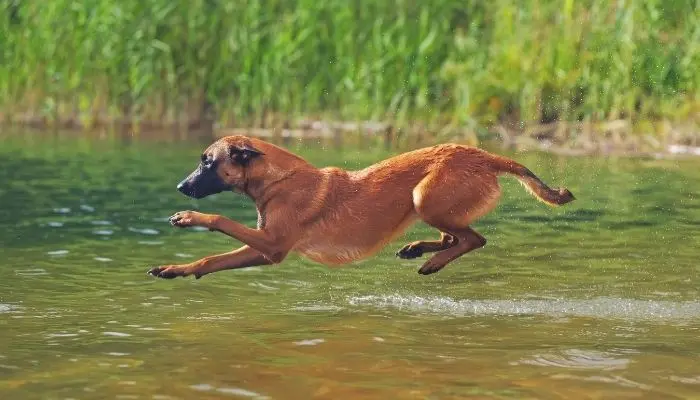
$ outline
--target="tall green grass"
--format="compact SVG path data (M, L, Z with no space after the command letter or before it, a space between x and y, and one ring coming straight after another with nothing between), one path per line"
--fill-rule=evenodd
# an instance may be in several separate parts
M625 118L649 120L694 118L700 111L700 0L429 0L246 0L0 0L0 111L5 117L30 112L53 118L75 115L87 122L100 116L137 118L154 121L175 121L213 111L220 122L230 125L258 125L268 116L324 116L343 119L360 119L482 126L508 119L521 123Z

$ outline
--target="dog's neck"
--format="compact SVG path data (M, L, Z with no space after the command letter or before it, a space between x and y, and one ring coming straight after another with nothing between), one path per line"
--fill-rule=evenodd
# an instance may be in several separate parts
M295 159L282 165L275 163L269 163L261 175L251 174L245 178L245 183L241 189L241 191L255 202L256 206L260 207L267 203L270 199L283 193L276 189L277 185L294 175L302 171L312 171L316 169L313 166L304 160L300 159Z

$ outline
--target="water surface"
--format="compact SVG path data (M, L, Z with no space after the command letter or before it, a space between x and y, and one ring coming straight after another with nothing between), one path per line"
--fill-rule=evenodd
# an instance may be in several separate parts
M420 224L375 257L346 267L330 269L292 255L280 266L227 271L196 279L157 280L144 275L149 267L163 263L185 262L240 245L221 234L200 230L179 230L168 226L167 216L184 208L220 213L253 226L256 210L242 196L223 194L197 201L178 194L173 186L196 165L200 144L139 144L49 139L28 135L20 139L4 139L0 152L0 246L0 397L16 399L152 399L233 398L307 399L462 398L688 398L700 392L700 307L698 250L700 221L700 160L562 158L543 154L513 154L551 184L566 183L579 200L561 209L551 209L533 200L513 179L502 178L504 193L500 207L474 226L489 240L488 245L428 277L417 275L421 260L398 260L392 254L406 241L438 235ZM335 151L304 148L298 150L316 164L357 168L386 155L376 151Z

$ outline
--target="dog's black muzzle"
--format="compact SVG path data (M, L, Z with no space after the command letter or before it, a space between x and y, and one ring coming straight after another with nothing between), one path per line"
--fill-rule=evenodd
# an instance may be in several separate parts
M210 195L216 194L227 190L231 190L230 186L225 184L214 170L200 165L195 171L177 185L177 190L189 197L200 199Z

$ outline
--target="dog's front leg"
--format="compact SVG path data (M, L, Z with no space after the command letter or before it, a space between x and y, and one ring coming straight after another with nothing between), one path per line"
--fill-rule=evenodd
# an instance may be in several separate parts
M244 246L231 252L212 256L209 256L189 264L179 265L169 265L156 267L149 270L147 274L157 277L168 279L174 278L180 276L184 277L193 275L198 279L204 275L228 269L235 269L261 265L268 265L273 263L256 250L248 246Z
M220 215L206 214L190 211L181 211L170 217L170 221L173 226L183 227L192 226L201 226L213 230L219 231L238 240L251 247L259 252L272 263L279 263L285 258L292 246L294 235L290 231L292 225L277 222L276 227L269 224L264 228L260 229L253 229L234 221Z

